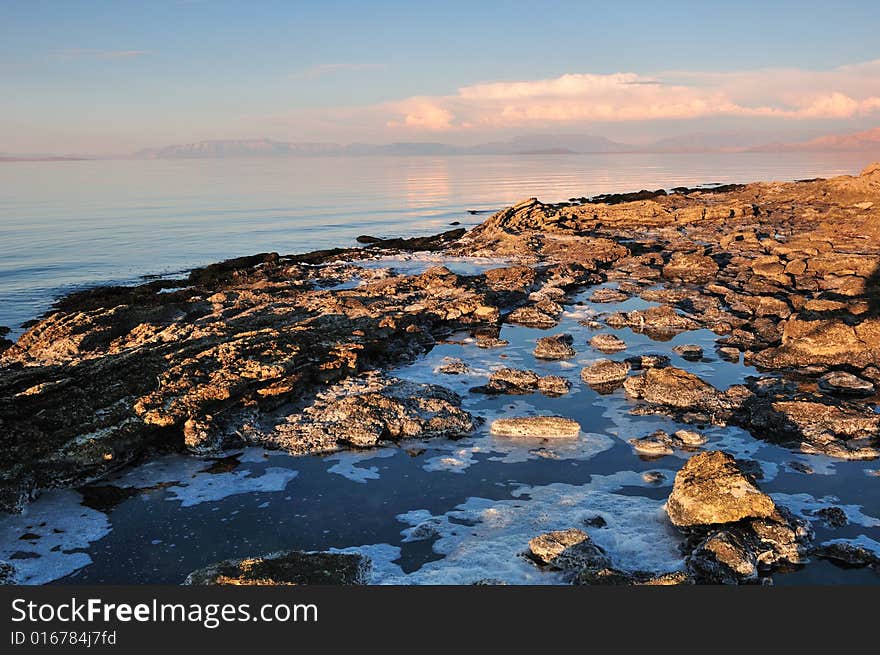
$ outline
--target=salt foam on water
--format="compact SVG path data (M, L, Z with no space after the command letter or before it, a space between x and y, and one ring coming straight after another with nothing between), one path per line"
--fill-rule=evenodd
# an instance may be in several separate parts
M92 543L106 536L112 529L106 514L81 505L82 495L72 490L50 490L44 492L35 500L25 506L20 514L4 515L0 520L0 560L5 560L15 568L14 581L21 584L44 584L70 574L93 562L87 553L73 551L86 548Z
M543 584L563 582L560 574L540 569L522 555L527 549L529 539L546 532L576 527L584 529L611 556L613 565L621 569L663 571L679 570L684 564L678 549L681 537L669 523L662 501L639 496L615 493L625 487L647 487L639 472L626 471L604 476L594 475L589 483L583 485L553 484L542 486L524 486L514 489L511 500L493 500L472 497L446 514L432 515L428 510L414 510L398 516L398 520L409 525L402 533L405 542L436 538L432 549L444 559L427 563L412 573L404 574L394 562L400 556L400 548L385 544L350 548L343 552L359 552L374 558L373 582L377 584L470 584L483 579L498 579L511 584ZM599 515L607 522L603 528L589 528L585 522ZM674 472L662 471L670 480Z

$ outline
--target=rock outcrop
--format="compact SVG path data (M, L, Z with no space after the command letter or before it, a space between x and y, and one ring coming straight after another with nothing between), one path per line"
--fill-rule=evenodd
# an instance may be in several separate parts
M237 586L338 585L365 585L371 583L372 561L364 555L324 552L281 551L261 556L219 562L189 573L183 585L200 586L208 585Z

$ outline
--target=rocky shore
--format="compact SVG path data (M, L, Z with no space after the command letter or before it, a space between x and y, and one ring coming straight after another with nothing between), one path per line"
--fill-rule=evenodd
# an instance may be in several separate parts
M122 467L161 452L188 452L202 458L232 447L255 445L299 455L365 448L427 438L456 439L472 433L481 423L443 379L464 373L464 363L448 362L430 384L398 380L390 370L425 354L455 333L467 332L479 347L504 353L500 330L504 323L546 331L534 340L535 359L564 363L586 349L598 359L579 373L584 384L600 393L625 392L633 415L662 415L694 427L668 434L662 431L630 441L635 453L652 458L674 452L697 452L679 471L666 507L671 525L686 536L685 571L620 570L580 526L536 536L528 551L535 564L563 571L569 581L582 583L759 582L777 567L801 563L811 548L811 527L762 492L748 465L721 451L701 452L705 426L734 426L765 442L842 461L880 458L880 421L876 394L880 379L880 163L855 177L609 195L550 205L531 199L498 212L476 228L415 239L360 238L363 247L289 255L268 253L226 261L194 271L184 280L158 280L134 287L103 287L68 295L13 343L0 336L0 511L16 512L41 489L91 483ZM723 390L659 355L628 356L626 340L602 330L623 327L661 342L694 329L714 332L717 356L755 368L752 378ZM491 396L542 393L551 404L571 393L569 379L505 365L467 393ZM596 334L585 344L555 329L575 295L607 281L617 286L593 291L592 303L618 303L638 298L656 306L609 313L587 323ZM499 438L577 439L581 427L561 409L555 415L499 417L489 428ZM498 263L476 274L457 274L440 264L410 275L366 262L413 252L432 252L438 257L482 257ZM705 357L702 347L681 345L674 352L689 362ZM860 558L844 546L821 552L841 562ZM222 576L240 579L240 562L226 563ZM363 566L355 561L346 579L363 582ZM193 578L210 581L216 570Z

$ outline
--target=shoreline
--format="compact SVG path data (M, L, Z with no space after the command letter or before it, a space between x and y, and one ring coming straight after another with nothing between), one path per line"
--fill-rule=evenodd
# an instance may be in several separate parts
M659 340L691 330L710 329L718 335L719 352L759 368L765 376L723 391L672 365L627 360L583 375L584 382L626 389L634 413L659 414L696 425L735 426L799 452L849 460L873 459L879 456L875 387L880 381L880 305L878 301L880 167L874 165L858 176L790 183L767 183L602 196L591 202L543 204L533 198L494 214L478 227L426 237L381 240L368 247L335 249L285 256L267 252L194 269L185 280L158 280L132 287L100 287L70 294L0 355L0 418L4 423L3 509L16 510L39 488L75 485L97 480L159 449L205 456L249 444L296 454L332 452L431 438L459 438L479 425L456 394L438 383L402 384L382 372L426 354L455 331L467 331L479 347L504 350L501 327L510 323L546 331L548 358L564 360L571 345L552 333L575 294L614 281L618 300L637 296L660 307L616 312L601 319L608 327L627 327ZM482 257L500 266L459 274L439 265L411 275L357 265L366 257L422 252L444 257ZM530 377L507 373L489 378L488 393L531 393ZM783 513L766 528L792 530L791 544L808 538L801 525ZM634 445L648 452L662 452L680 445L666 433ZM737 477L725 461L712 461L718 470ZM546 435L547 426L516 428ZM749 533L736 538L758 549ZM703 530L702 553L711 537Z

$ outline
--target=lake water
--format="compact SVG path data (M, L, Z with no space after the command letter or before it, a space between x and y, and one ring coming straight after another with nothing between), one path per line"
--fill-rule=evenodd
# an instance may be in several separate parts
M310 158L0 163L0 324L14 328L47 310L53 298L77 288L102 283L127 283L149 274L170 274L230 257L267 251L286 253L351 244L356 236L363 233L388 236L433 233L446 229L453 220L472 226L484 218L466 210L494 210L532 195L548 202L603 193L719 182L745 182L770 179L785 180L856 173L870 162L864 154L796 154L740 154L505 156Z
M406 442L402 446L300 458L251 447L208 459L169 454L120 471L100 483L116 490L111 498L92 487L46 491L17 515L0 516L0 561L10 562L22 583L180 583L190 571L224 558L252 556L288 548L353 550L369 555L374 561L373 583L466 584L489 578L513 583L548 584L564 582L558 573L540 569L522 555L530 538L550 530L583 527L620 568L664 571L682 568L681 534L670 525L664 508L675 474L692 452L680 450L655 460L638 456L627 440L663 429L671 433L686 426L663 416L632 416L632 403L622 389L603 395L580 381L580 369L603 356L586 345L594 333L582 320L650 305L639 298L599 306L589 301L589 289L570 300L560 324L548 333L572 333L577 356L570 361L548 362L533 358L534 341L549 332L504 324L500 335L510 345L487 351L462 334L390 373L406 380L444 384L462 395L465 408L486 421L467 439ZM17 324L45 309L53 296L79 286L107 281L132 281L145 274L170 273L227 257L269 250L289 252L350 243L357 234L394 235L442 231L454 220L470 225L484 218L466 210L493 210L531 194L552 201L602 192L775 178L784 180L858 172L867 162L859 156L823 157L749 155L611 156L352 159L36 163L1 166L0 323ZM759 462L763 489L813 525L817 543L839 540L880 551L880 491L875 462L849 462L795 452L756 439L736 427L705 426L706 446ZM626 356L659 352L723 390L742 381L756 370L717 356L714 333L701 329L658 341L628 329L604 329L627 342ZM488 396L467 392L503 365L567 377L573 389L565 396ZM487 429L494 417L557 413L577 420L583 428L577 439L548 442L494 438ZM880 573L814 561L804 567L774 575L774 583L880 583ZM413 274L434 263L415 255L400 261L370 262ZM833 505L843 510L848 524L835 528L825 524L815 510ZM684 361L672 348L687 343L704 347L702 361ZM440 375L438 368L451 356L469 365L465 375ZM475 266L459 260L449 267Z

